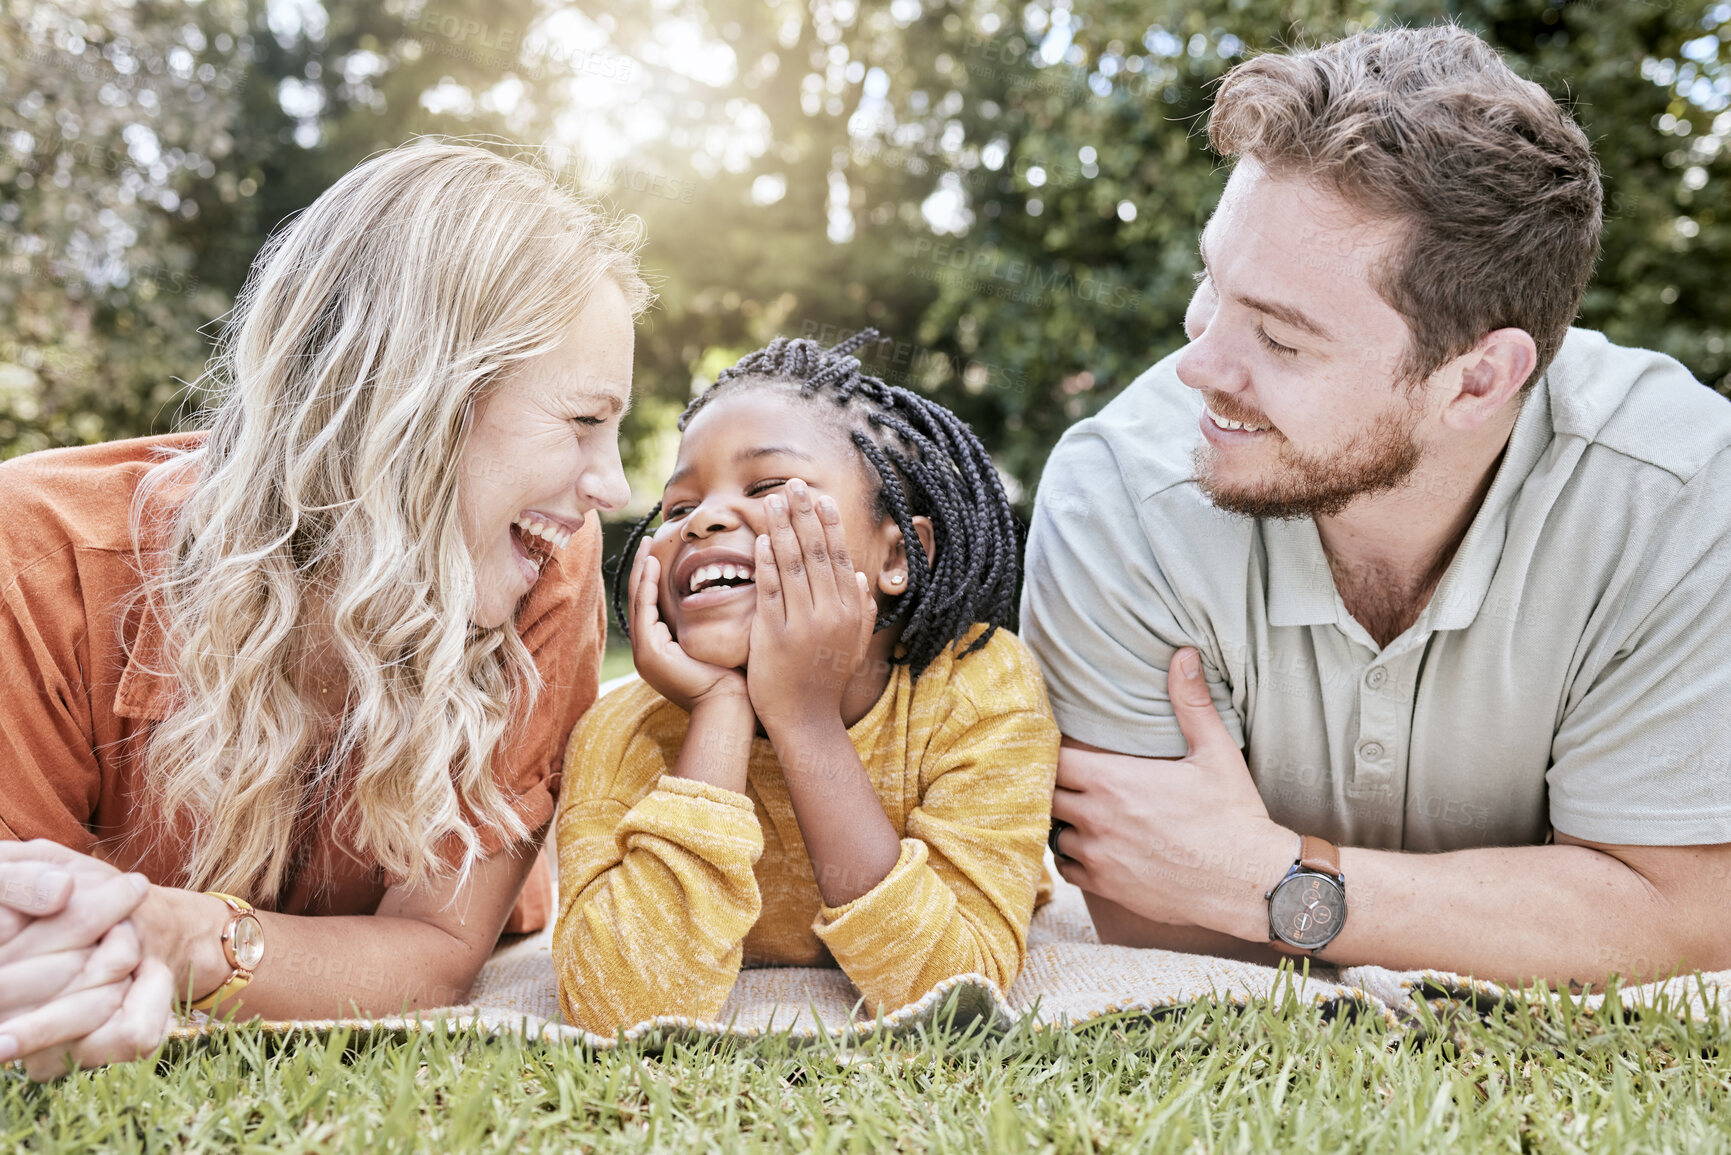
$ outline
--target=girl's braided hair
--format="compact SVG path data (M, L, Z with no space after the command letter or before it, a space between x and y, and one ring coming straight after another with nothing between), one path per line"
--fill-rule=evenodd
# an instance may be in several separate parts
M967 425L946 408L911 391L862 373L854 351L878 339L878 331L868 328L824 351L813 339L779 337L721 373L715 383L688 405L677 423L680 431L721 391L742 385L781 384L795 387L802 398L828 397L851 426L851 441L877 474L879 485L874 504L879 517L893 517L903 536L909 564L908 589L892 597L875 626L880 630L902 623L896 663L910 665L916 678L947 646L959 642L976 622L988 626L958 657L985 646L999 626L1017 629L1024 528L1013 511L988 453ZM611 605L621 629L629 633L627 606L630 562L661 508L659 502L630 532L621 558L615 559ZM927 555L912 519L924 514L932 525L935 558Z

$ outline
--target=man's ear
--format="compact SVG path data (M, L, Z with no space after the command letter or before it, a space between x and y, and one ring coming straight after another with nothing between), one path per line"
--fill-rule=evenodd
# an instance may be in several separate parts
M880 592L893 596L906 592L910 578L908 558L903 534L893 520L886 519L886 533L888 537L888 547L885 561L877 581L877 587ZM933 558L934 536L930 519L923 515L914 515L912 523L929 562Z
M1458 385L1444 410L1444 421L1459 428L1469 430L1478 427L1495 415L1516 395L1537 365L1536 343L1528 332L1519 328L1503 328L1487 333L1474 347L1459 359L1460 375Z

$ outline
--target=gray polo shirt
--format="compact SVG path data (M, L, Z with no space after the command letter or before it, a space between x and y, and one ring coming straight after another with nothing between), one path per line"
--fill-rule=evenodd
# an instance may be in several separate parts
M1178 646L1197 646L1215 700L1277 822L1349 845L1423 851L1545 842L1550 829L1604 843L1671 845L1731 842L1731 406L1667 356L1612 345L1599 333L1572 329L1553 365L1525 400L1492 487L1430 603L1408 631L1380 649L1339 599L1313 520L1259 520L1218 511L1196 485L1192 465L1201 398L1177 380L1172 357L1150 368L1099 414L1072 427L1052 454L1041 483L1027 553L1021 632L1042 665L1063 733L1104 749L1175 758L1187 750L1166 696L1166 667Z

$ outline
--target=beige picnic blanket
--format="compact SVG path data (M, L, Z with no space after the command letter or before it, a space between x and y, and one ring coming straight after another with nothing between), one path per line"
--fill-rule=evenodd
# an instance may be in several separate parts
M612 1037L601 1037L562 1022L550 952L551 930L503 943L484 967L467 1004L423 1012L410 1018L268 1024L275 1029L327 1029L342 1026L402 1030L435 1024L512 1031L604 1049L649 1036L692 1035L756 1036L778 1032L797 1039L907 1033L940 1020L1004 1028L1025 1020L1045 1028L1061 1028L1124 1012L1150 1014L1204 1000L1222 999L1236 1003L1291 998L1322 1013L1378 1014L1395 1026L1447 1021L1451 1013L1481 1013L1497 1005L1549 997L1541 991L1519 991L1445 972L1397 972L1374 967L1278 969L1237 960L1099 944L1080 890L1058 879L1054 900L1036 912L1030 930L1027 963L1008 991L975 974L948 979L920 1000L877 1018L864 1017L859 993L839 969L798 967L746 969L715 1021L666 1016L637 1024ZM1696 1018L1731 1016L1731 970L1622 989L1617 994L1623 1005ZM183 1039L212 1029L194 1022L174 1032ZM1602 1006L1604 994L1588 994L1579 999L1588 1009Z

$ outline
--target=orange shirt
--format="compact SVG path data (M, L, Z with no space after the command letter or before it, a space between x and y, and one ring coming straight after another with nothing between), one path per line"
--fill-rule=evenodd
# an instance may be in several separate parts
M195 447L204 435L194 432L33 453L0 465L0 839L45 838L145 875L158 884L179 885L191 823L153 824L138 800L145 785L141 755L151 728L171 711L176 687L163 654L160 624L143 610L129 518L134 492L161 447ZM593 518L550 563L519 608L517 627L545 682L533 714L512 724L494 760L495 774L529 830L539 829L553 818L566 742L580 715L595 698L605 631L598 520ZM295 915L373 914L389 883L382 871L341 844L326 827L312 824L279 895L259 907ZM539 863L505 929L518 932L544 927L551 910L550 880L544 860Z

